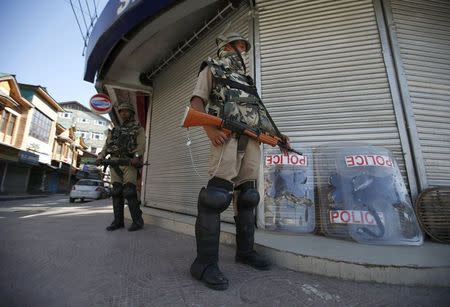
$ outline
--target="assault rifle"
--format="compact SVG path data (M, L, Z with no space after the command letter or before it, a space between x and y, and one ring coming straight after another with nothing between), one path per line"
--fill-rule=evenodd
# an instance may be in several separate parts
M133 165L131 163L132 159L105 159L100 162L100 165L104 166L103 167L103 171L105 172L107 167L109 166L113 167L124 166L129 166ZM145 163L141 162L137 167L137 168L141 168L144 165L149 165L149 163ZM95 161L90 162L84 163L87 164L92 165L96 165Z
M221 128L228 136L234 133L246 135L262 143L270 145L273 147L278 146L291 152L301 155L303 154L289 147L286 140L276 136L263 132L259 132L243 123L231 120L224 120L218 117L202 112L196 110L190 107L187 107L182 121L182 127L188 128L194 126L215 126Z

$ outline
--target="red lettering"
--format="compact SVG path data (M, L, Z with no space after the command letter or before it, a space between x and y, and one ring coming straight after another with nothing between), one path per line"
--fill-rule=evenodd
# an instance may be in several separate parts
M339 216L339 212L337 211L330 211L330 217L331 223L334 223L335 221Z
M390 167L392 167L393 164L391 159L389 157L386 161L386 165Z
M356 165L362 166L363 164L364 166L364 161L362 156L359 155L355 157L355 161Z
M268 156L266 156L266 165L271 165L273 163L272 158L272 156L270 155Z
M303 165L307 165L307 160L306 156L300 156L299 163L299 164Z
M352 156L346 156L345 159L346 160L346 164L348 167L352 167L356 165L355 164L354 157Z
M279 164L283 161L279 161L281 160L280 156L276 155L278 156L274 156L273 159L275 164Z
M350 220L350 215L348 211L341 211L340 217L343 222L348 223ZM347 217L345 218L347 219L344 219L344 215L345 213Z
M361 218L359 221L355 216L355 211L351 211L351 212L353 223L359 223L361 222ZM360 214L361 217L361 212L359 212Z
M293 164L298 164L298 156L294 155L291 156L291 161L289 161Z
M375 224L374 218L373 217L371 213L366 211L364 215L364 216L366 223L366 224L370 224L371 225Z
M376 161L378 165L383 166L385 165L385 161L383 156L376 156Z

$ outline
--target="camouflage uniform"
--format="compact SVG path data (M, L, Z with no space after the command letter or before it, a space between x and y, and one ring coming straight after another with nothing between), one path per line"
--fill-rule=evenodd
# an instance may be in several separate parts
M114 220L111 225L106 229L113 230L124 227L124 199L127 199L127 201L133 223L129 230L132 231L140 229L143 225L142 212L139 207L139 201L137 195L136 183L139 170L135 166L114 166L110 167L111 175L111 181L113 185L112 193L114 214ZM133 119L131 119L109 130L103 150L98 155L98 159L103 159L109 154L111 160L139 158L143 156L145 149L145 130ZM124 103L118 107L118 110L127 109L132 112L131 114L132 118L134 115L134 109L130 103Z
M207 187L201 189L198 201L198 213L196 223L197 256L191 267L191 274L196 278L204 282L208 287L219 290L227 289L228 281L218 268L218 253L220 229L220 213L226 210L234 197L234 203L236 227L236 261L244 263L263 270L269 268L269 263L253 250L255 217L254 210L260 200L256 182L259 174L261 150L259 142L242 135L233 135L222 146L211 146L209 164L209 174L213 177L209 181ZM250 43L237 33L229 33L218 38L219 58L214 60L210 58L201 65L197 83L192 96L200 97L206 105L206 112L212 115L231 120L245 123L252 128L260 131L273 132L273 127L260 103L260 99L250 76L245 74L245 65L236 48L232 51L225 52L222 47L237 40L244 41L247 46L247 52L250 48Z

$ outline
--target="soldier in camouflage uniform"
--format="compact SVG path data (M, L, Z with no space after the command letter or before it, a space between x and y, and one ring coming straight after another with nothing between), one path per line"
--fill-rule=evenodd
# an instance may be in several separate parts
M212 177L208 182L207 187L201 189L198 200L198 213L195 228L197 247L197 256L190 269L191 274L212 289L221 290L227 289L228 281L218 267L218 256L220 225L220 213L227 209L233 199L236 227L236 243L237 247L235 260L261 270L268 270L270 265L268 261L254 250L255 208L259 204L260 197L257 188L257 179L259 175L260 158L261 154L259 142L244 135L233 134L230 138L219 128L211 126L204 126L204 130L211 142L209 173ZM218 37L216 41L218 48L217 59L210 58L201 65L197 83L191 99L191 107L199 111L208 113L223 119L230 119L244 123L257 130L273 133L275 128L261 102L251 77L247 75L245 64L242 55L250 49L250 43L238 33L229 33Z
M134 107L129 103L126 102L119 105L118 110L122 123L109 131L103 150L98 155L97 164L100 164L103 159L109 154L111 159L131 159L131 165L127 166L110 166L112 185L113 183L112 195L114 215L114 221L106 229L110 232L124 227L124 197L127 201L128 205L133 222L128 231L135 231L143 228L142 212L139 207L139 202L137 194L136 183L139 169L142 164L142 159L145 149L145 132L138 122L134 121Z

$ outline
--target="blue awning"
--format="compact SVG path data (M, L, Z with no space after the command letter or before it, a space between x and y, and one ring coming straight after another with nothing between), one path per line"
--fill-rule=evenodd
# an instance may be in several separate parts
M39 155L37 155L33 153L21 150L18 155L19 161L30 165L38 165L39 163Z
M147 19L152 17L169 7L178 0L156 0L148 1L144 0L128 1L110 0L105 7L94 27L89 39L85 57L85 69L84 80L90 82L94 82L95 76L108 55L121 39L134 28L139 25Z

